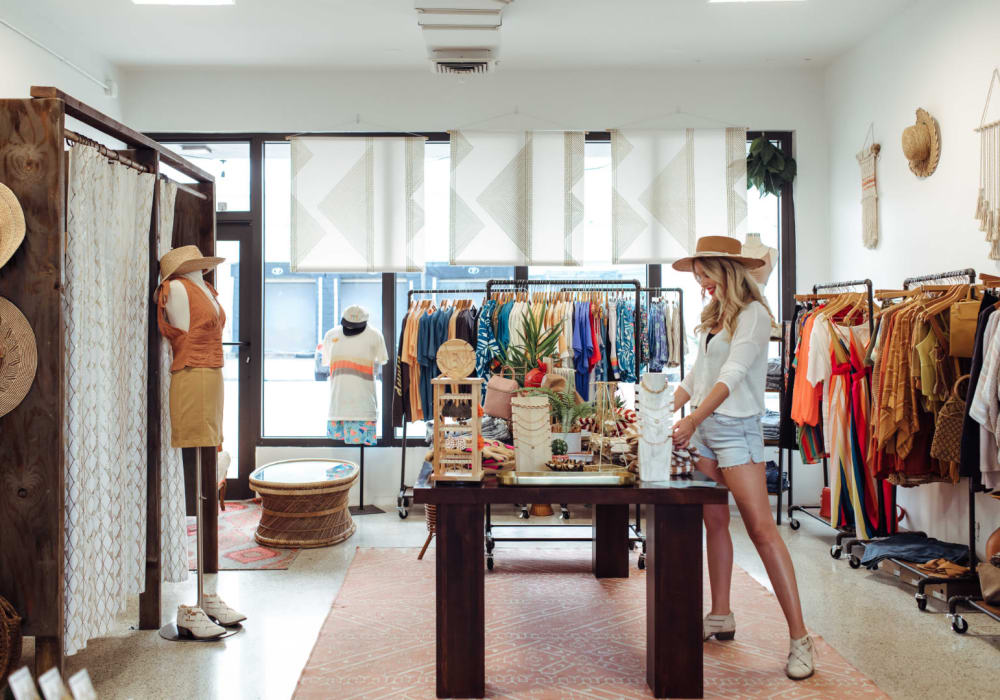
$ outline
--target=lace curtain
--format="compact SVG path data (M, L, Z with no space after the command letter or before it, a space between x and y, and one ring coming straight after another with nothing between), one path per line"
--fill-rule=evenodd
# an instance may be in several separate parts
M155 176L112 163L88 146L73 146L69 153L64 304L65 340L65 449L66 471L65 516L65 652L70 655L84 648L89 639L108 633L115 615L124 610L128 597L144 591L146 519L146 422L149 238Z
M584 132L458 132L451 133L450 262L454 265L580 265L583 258L584 212Z
M161 472L161 568L163 580L177 582L186 580L188 575L188 542L186 525L185 485L181 449L171 447L169 408L170 369L172 358L171 347L167 339L161 338L160 358L161 437L160 450ZM161 257L172 248L173 228L177 188L173 182L162 180L159 184L159 235L157 257Z
M669 263L694 251L696 238L707 235L727 235L744 240L747 224L746 173L746 129L688 129L671 131L612 131L612 261L617 264Z
M401 272L422 271L424 264L424 139L420 137L298 137L291 140L292 197L291 204L291 270L306 272L358 271L367 272Z

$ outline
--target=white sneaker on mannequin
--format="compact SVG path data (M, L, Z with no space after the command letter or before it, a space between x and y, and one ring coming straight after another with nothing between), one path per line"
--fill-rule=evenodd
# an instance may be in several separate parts
M231 608L216 594L204 594L203 599L205 613L219 624L225 627L234 626L247 619L247 617Z
M178 605L176 624L180 635L201 639L211 639L219 637L225 634L226 630L212 621L201 608L194 606Z

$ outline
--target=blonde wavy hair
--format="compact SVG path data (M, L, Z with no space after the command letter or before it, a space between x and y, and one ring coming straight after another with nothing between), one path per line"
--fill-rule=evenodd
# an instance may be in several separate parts
M767 310L773 322L774 317L766 300L763 296L759 285L749 274L747 268L742 264L723 258L695 258L705 277L716 283L716 292L701 314L701 324L695 328L697 332L709 332L721 322L723 327L732 336L735 332L738 316L742 310L755 301L760 302Z

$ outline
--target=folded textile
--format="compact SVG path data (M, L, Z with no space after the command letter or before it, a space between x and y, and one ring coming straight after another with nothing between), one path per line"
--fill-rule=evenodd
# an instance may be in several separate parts
M945 542L917 533L903 533L870 542L865 546L865 551L861 563L871 569L876 568L878 563L887 558L892 558L910 562L928 562L934 559L942 559L959 564L969 561L968 546Z
M766 391L781 391L783 382L782 381L781 361L777 358L771 358L768 362L766 380Z
M947 560L938 558L927 562L923 564L918 564L916 568L929 574L940 577L951 578L963 577L970 573L970 569Z
M766 410L761 420L763 436L765 440L778 440L780 435L780 425L781 421L780 414L776 411L770 410Z
M778 493L779 474L779 466L773 461L767 461L765 466L766 472L766 483L768 493L773 494ZM782 491L787 491L789 487L789 483L786 472L781 475Z
M512 442L512 437L509 423L506 419L490 416L484 416L481 423L481 433L484 438L506 442Z

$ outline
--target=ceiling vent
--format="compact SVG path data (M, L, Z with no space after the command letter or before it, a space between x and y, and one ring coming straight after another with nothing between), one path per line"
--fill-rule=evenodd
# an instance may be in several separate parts
M502 10L513 0L415 0L418 22L425 40L433 71L442 74L467 76L492 72L498 61Z

